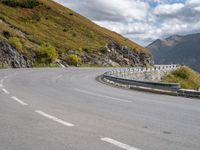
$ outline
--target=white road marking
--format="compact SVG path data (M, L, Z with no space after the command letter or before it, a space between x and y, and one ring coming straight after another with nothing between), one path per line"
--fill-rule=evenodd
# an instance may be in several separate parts
M101 97L114 100L122 102L130 103L133 102L128 100L116 98L112 97L99 94L87 91L79 89L75 89L75 91L76 91L90 95Z
M57 122L64 125L69 127L73 127L75 125L73 124L72 124L57 118L46 113L42 111L38 110L35 111L35 112L45 117Z
M0 83L3 83L4 81L4 79L2 79L1 78Z
M101 138L102 141L112 144L120 148L127 150L140 150L140 149L133 147L123 143L117 141L107 137L103 138Z
M29 105L16 97L13 96L10 98L17 102L24 106L25 106Z
M0 86L2 89L3 85L4 79L1 79L0 82Z
M9 94L9 93L6 89L2 88L2 90L5 94Z
M55 80L57 80L61 78L62 78L63 75L60 75L56 77Z

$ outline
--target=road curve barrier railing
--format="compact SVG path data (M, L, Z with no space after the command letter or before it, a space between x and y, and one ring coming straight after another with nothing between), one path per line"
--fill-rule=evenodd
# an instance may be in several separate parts
M156 65L153 67L146 68L140 67L130 68L126 68L114 69L103 74L103 80L109 83L115 84L117 85L126 86L130 88L146 88L150 89L155 90L172 91L170 92L176 93L176 95L192 97L200 97L200 92L196 91L193 92L192 90L188 91L181 89L181 85L178 83L169 83L153 81L149 81L140 79L136 77L135 79L134 76L134 75L139 74L137 73L144 74L148 73L150 74L153 72L161 72L168 73L176 69L181 66L176 64L174 65L175 64L171 65Z
M200 91L193 90L183 89L179 89L177 92L179 96L189 97L193 97L200 98Z

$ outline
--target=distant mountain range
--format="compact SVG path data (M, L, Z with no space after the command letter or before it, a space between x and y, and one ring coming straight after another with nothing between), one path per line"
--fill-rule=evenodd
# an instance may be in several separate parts
M174 35L162 40L160 39L157 40L148 45L147 48L151 50L152 53L154 58L155 64L168 64L175 63L187 65L200 72L200 33L196 33L198 34L194 34L182 36L178 35Z

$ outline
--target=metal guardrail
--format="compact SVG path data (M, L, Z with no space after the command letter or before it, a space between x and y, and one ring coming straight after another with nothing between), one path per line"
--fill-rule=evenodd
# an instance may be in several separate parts
M110 81L112 81L116 83L128 85L133 86L138 86L151 88L160 89L167 90L171 90L175 91L181 88L180 85L181 84L175 83L163 83L159 82L143 81L130 79L126 79L118 77L116 77L104 74L103 77Z
M179 89L177 92L179 96L189 97L193 97L200 98L200 91L190 90L183 89Z
M145 81L133 79L130 79L126 78L126 75L141 72L141 73L144 72L144 73L154 71L161 71L166 70L171 71L176 69L181 65L156 65L156 66L148 68L136 67L138 68L125 68L112 70L105 73L104 72L103 78L111 82L129 86L143 87L147 88L163 90L172 91L177 93L177 95L181 96L192 97L196 97L200 98L200 91L188 90L181 89L181 85L178 83L167 83L161 82Z
M159 71L168 70L173 70L180 66L178 65L155 65L157 66L146 68L139 67L133 68L125 68L112 70L105 73L104 73L103 77L108 80L116 83L133 86L138 86L152 88L166 90L171 90L175 91L181 88L180 84L176 83L165 83L161 82L145 81L133 79L127 79L125 75L132 74L140 72L142 73L143 72Z
M173 70L179 67L179 65L155 65L154 67L144 68L140 67L132 68L124 68L112 70L105 73L105 74L117 77L124 77L125 75L132 74L140 72L142 73L143 72L147 72L145 73L155 71L161 71L165 70L166 71Z

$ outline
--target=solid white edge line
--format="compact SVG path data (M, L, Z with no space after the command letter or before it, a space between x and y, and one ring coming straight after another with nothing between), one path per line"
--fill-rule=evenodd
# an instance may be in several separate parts
M11 99L12 99L24 106L25 106L29 105L16 97L12 96Z
M79 89L73 89L76 91L90 95L101 97L114 100L128 103L129 103L133 102L128 100L117 98L116 98L108 96L95 93L83 90Z
M6 89L2 88L2 90L5 94L9 94L9 93Z
M45 117L57 122L64 125L69 127L73 127L75 125L73 124L72 124L57 118L44 112L40 110L36 110L35 112Z
M112 144L120 148L127 150L141 150L139 149L126 144L120 142L107 137L103 137L105 138L101 138L102 141Z

